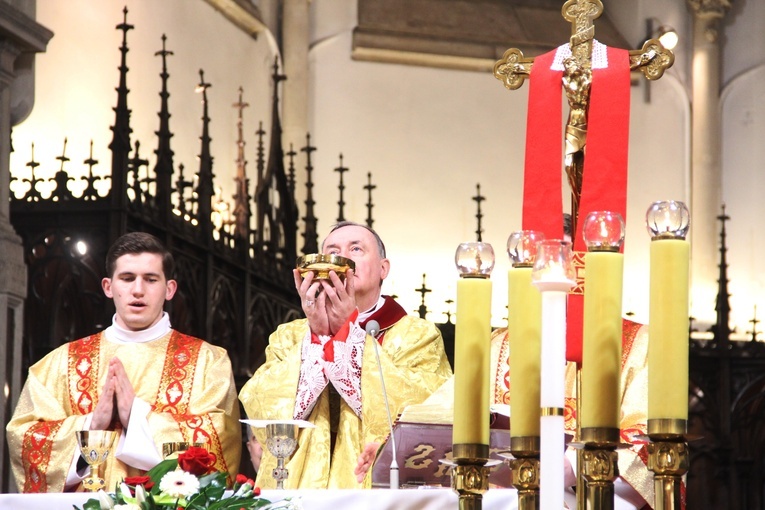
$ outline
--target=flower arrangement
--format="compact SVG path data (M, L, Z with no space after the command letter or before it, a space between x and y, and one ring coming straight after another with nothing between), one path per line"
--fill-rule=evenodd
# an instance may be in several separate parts
M143 476L125 478L112 495L99 490L98 498L92 498L85 503L82 509L75 506L75 510L162 510L170 508L174 510L244 510L274 508L286 508L281 504L272 506L270 501L259 497L260 489L254 486L254 482L243 475L237 475L233 489L227 493L226 488L227 473L213 470L214 459L205 448L191 447L187 451L180 454L177 459L168 459L161 462Z

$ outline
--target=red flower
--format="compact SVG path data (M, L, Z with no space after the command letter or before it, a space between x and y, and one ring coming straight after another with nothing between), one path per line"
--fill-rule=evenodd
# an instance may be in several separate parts
M253 495L255 496L259 496L261 493L261 489L258 487L254 487L253 491Z
M236 479L235 480L237 484L243 484L247 482L247 477L241 473L236 475Z
M181 453L178 457L178 464L181 469L196 476L202 476L212 471L214 467L215 457L204 448L191 446L187 451Z
M134 487L138 485L143 485L144 489L149 490L154 486L154 483L149 476L135 476L131 477L126 477L123 482L129 486Z

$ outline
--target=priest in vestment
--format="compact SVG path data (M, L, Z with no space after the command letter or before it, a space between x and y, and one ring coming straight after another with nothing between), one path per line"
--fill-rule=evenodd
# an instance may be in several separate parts
M173 330L162 305L174 295L177 285L170 277L175 269L172 256L153 235L137 232L120 237L107 253L107 277L101 283L106 296L113 299L116 311L112 325L100 333L62 345L31 367L19 401L7 430L13 473L19 490L25 492L56 492L79 489L80 482L89 474L89 468L80 460L75 431L109 429L120 432L104 469L106 486L110 491L126 476L142 475L162 460L162 445L166 442L203 442L216 459L215 468L233 475L238 471L241 448L241 429L238 422L239 412L230 360L224 349Z
M295 269L295 281L306 317L280 326L270 337L265 362L242 389L240 399L249 418L263 420L306 420L316 427L301 429L297 449L287 464L289 475L284 488L358 488L378 446L390 433L374 342L378 342L381 366L393 418L407 405L420 403L452 375L440 333L431 322L409 316L391 297L381 295L381 287L390 267L382 241L373 230L361 224L342 222L334 227L322 245L322 252L350 258L355 264L355 270L348 270L344 281L333 271L328 280L316 280L310 271L304 278ZM271 474L277 460L265 448L256 484L263 489L276 486ZM375 338L366 332L365 327L373 319L381 326ZM258 440L265 445L264 429L256 429Z

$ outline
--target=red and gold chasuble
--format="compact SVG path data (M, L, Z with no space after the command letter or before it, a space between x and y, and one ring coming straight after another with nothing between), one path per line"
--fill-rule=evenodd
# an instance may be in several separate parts
M197 443L207 443L207 449L215 458L215 467L221 471L229 471L222 453L221 442L209 415L196 415L191 413L189 408L195 371L202 340L173 331L165 359L161 381L156 400L152 407L155 412L170 412L176 420L186 442Z
M93 409L97 400L100 344L100 335L96 334L71 343L68 350L68 371L66 380L69 391L69 405L74 414L81 415L89 414ZM54 438L63 420L46 422L42 421L31 426L24 435L21 457L24 468L25 478L23 492L28 493L47 492L47 479L46 475Z
M219 430L226 429L219 414L216 423L209 412L199 413L200 408L210 405L213 409L230 407L231 414L238 410L234 388L220 382L231 380L230 363L225 355L225 362L213 356L214 366L206 364L199 368L201 348L206 344L201 340L172 330L165 338L150 342L162 350L161 342L166 342L163 356L147 356L151 359L135 360L123 358L123 364L141 363L144 377L132 381L138 395L145 388L140 397L151 405L149 425L153 435L157 429L155 440L203 442L215 457L217 470L229 471L230 464L224 456L224 442L228 448L235 447L238 441L221 440ZM108 361L102 351L104 347L114 350L123 348L107 342L100 333L70 343L59 348L66 357L66 379L61 381L66 387L65 395L66 403L61 411L51 411L52 415L83 416L92 412L96 405ZM47 478L55 443L63 439L57 435L66 419L42 420L38 417L25 431L21 443L21 464L24 480L18 487L25 492L47 492L53 483ZM197 370L209 370L220 388L210 402L205 402L205 389L195 388L204 375ZM29 392L41 393L25 386L20 407L30 407L26 400L46 399L50 396L25 395ZM206 352L211 348L223 353L222 349L208 345L205 349L205 362L212 361ZM44 372L55 371L55 356ZM145 392L149 384L157 389L151 394ZM176 433L166 427L168 423L175 423ZM162 415L171 417L171 421L160 423ZM239 415L235 416L224 418L235 422ZM228 393L228 398L223 397L224 403L215 401ZM142 344L138 349L152 349ZM235 465L230 467L238 468L238 454ZM230 430L225 430L227 436L232 434ZM71 435L71 425L66 433Z

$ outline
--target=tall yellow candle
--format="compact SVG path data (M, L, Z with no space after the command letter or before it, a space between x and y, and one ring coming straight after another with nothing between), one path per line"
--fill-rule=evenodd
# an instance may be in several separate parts
M491 293L492 289L491 281L486 278L461 278L457 283L454 373L454 411L453 444L482 444L489 445L490 427L490 392L489 388L490 376Z
M531 281L532 267L513 267L508 272L508 334L510 350L509 363L510 379L511 437L521 437L540 436L540 387L541 357L541 294Z
M585 256L585 287L583 317L583 356L581 372L582 387L581 406L581 428L599 427L619 428L620 416L620 389L622 321L621 317L623 276L623 255L617 252L603 251L590 251Z
M688 420L689 307L689 243L683 239L661 238L653 238L650 248L650 288L648 366L648 419L673 419Z

